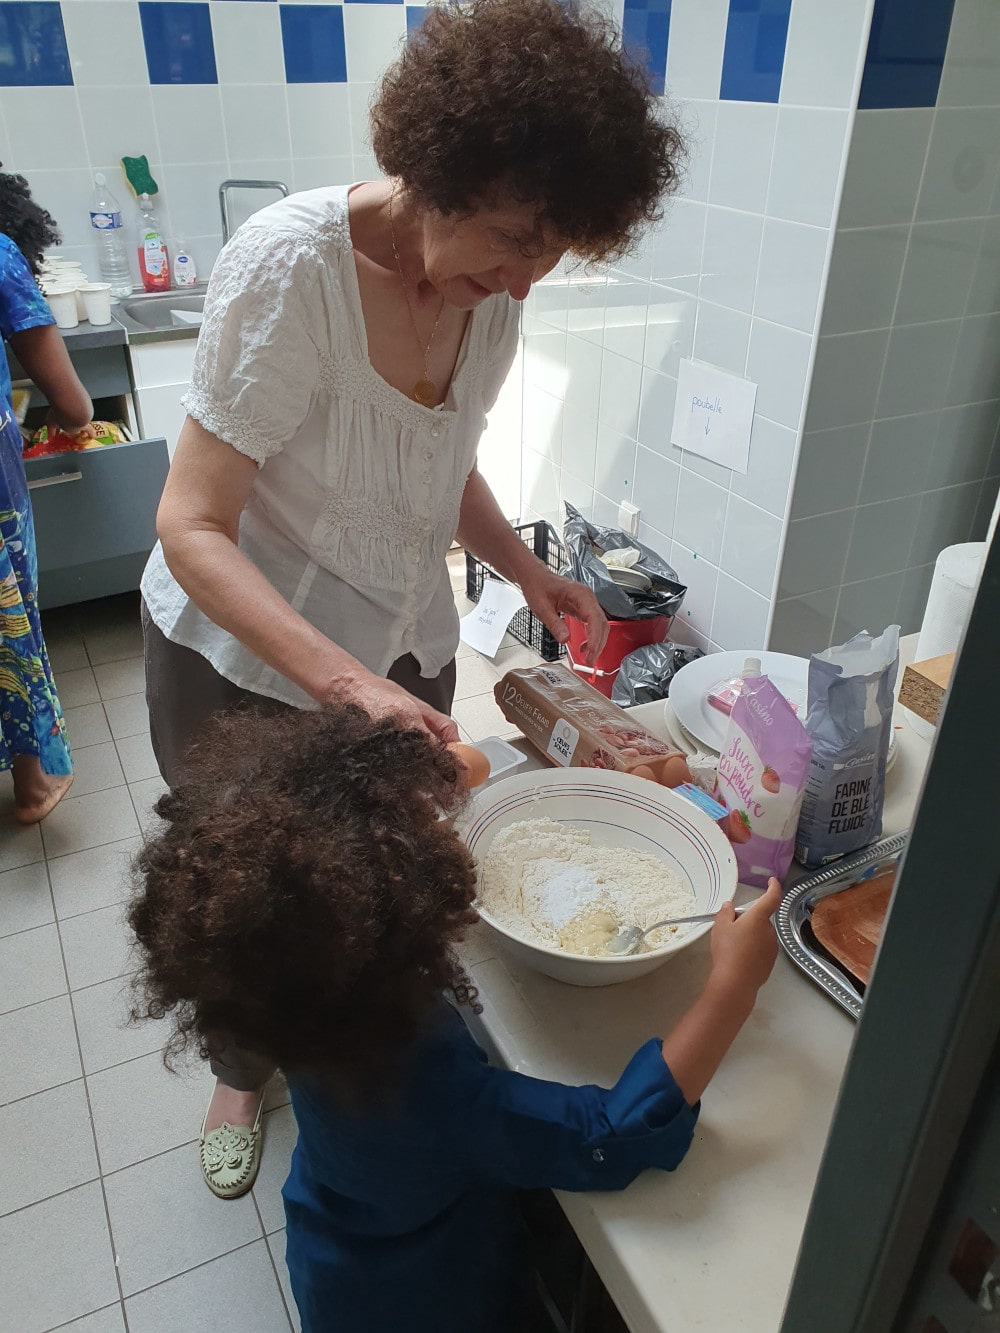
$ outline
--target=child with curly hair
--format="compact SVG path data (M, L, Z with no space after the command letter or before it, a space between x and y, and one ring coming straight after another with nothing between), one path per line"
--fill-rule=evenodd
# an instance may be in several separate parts
M11 381L6 356L0 356L0 770L13 770L15 820L24 824L40 822L62 798L72 783L72 766L64 721L43 638L37 598L38 570L31 507L23 460L23 440L13 413ZM59 235L52 217L32 199L25 177L0 172L0 336L9 344L25 372L44 393L50 405L49 424L73 432L91 423L92 404L72 365L64 343L35 279L46 247L59 243Z
M270 1056L285 1071L300 1135L284 1193L288 1267L304 1333L525 1333L526 1265L518 1244L516 1189L623 1190L644 1168L675 1169L689 1148L703 1090L751 1010L777 954L769 919L780 897L777 883L738 920L727 903L712 932L712 970L701 996L667 1037L648 1040L632 1058L614 1088L570 1087L491 1067L458 1013L476 998L452 948L475 919L476 865L450 819L463 804L462 770L443 742L344 704L268 717L245 711L218 718L190 761L187 778L156 807L166 826L140 852L130 920L144 956L135 1016L174 1019L168 1055L208 1045L220 1029Z

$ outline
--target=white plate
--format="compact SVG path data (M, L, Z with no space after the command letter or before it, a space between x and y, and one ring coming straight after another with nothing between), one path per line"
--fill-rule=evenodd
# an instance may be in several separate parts
M790 702L796 705L800 720L806 716L809 659L774 652L745 650L713 653L685 665L671 680L669 696L677 721L701 744L717 752L723 747L729 716L710 705L706 695L717 686L740 676L747 656L760 657L763 672Z

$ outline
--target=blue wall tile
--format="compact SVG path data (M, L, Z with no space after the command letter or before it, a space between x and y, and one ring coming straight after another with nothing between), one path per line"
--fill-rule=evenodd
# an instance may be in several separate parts
M407 5L405 9L407 36L412 36L422 25L427 13L427 7Z
M624 12L622 28L623 46L630 56L647 70L651 88L657 95L663 95L665 88L666 67L671 7L671 0L624 0Z
M280 12L286 81L292 83L347 82L347 75L343 15L342 7L338 4L324 5L280 4Z
M170 3L159 3L155 0L140 0L139 9L149 77L152 84L212 84L218 82L209 7L208 3L194 3L187 0L174 0Z
M763 102L778 102L788 28L791 0L730 0L720 94L722 100L741 100Z
M859 107L863 109L935 106L951 23L953 0L876 0L859 99Z
M22 0L13 3L6 0L0 4L0 86L65 86L73 83L60 5L50 0Z

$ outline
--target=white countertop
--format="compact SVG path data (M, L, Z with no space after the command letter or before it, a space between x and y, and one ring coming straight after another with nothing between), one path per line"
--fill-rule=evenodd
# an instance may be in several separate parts
M695 1330L773 1333L778 1329L818 1168L855 1027L854 1021L790 962L782 951L753 1013L706 1092L690 1153L675 1173L647 1172L623 1193L558 1194L562 1206L633 1333L691 1333ZM505 953L488 927L479 926L462 951L485 1008L476 1032L500 1063L532 1075L572 1083L613 1084L636 1048L652 1035L664 1035L696 997L709 971L709 938L705 935L652 974L621 986L574 988L531 971ZM901 755L887 779L883 834L898 832L909 825L931 747L905 723L896 733ZM659 703L632 710L650 730L664 736ZM914 634L901 641L900 677L916 646Z

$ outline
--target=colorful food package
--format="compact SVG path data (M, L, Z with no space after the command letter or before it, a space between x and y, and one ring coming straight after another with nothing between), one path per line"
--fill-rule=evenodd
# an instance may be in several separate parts
M809 669L808 700L805 724L813 749L795 849L796 858L808 867L820 866L872 843L881 836L886 762L891 737L900 626L892 624L877 639L863 631L844 644L812 656Z
M812 747L811 739L786 698L761 671L759 659L747 659L738 696L734 701L717 770L715 795L730 813L720 824L734 846L741 884L765 889L771 875L783 881L790 864Z
M58 430L50 434L48 427L44 426L32 433L30 445L26 445L23 451L23 457L28 458L42 457L67 452L87 450L111 444L126 442L128 438L121 426L113 422L93 421L90 428L71 434Z
M550 762L568 767L580 766L638 773L672 787L692 780L683 752L652 735L624 711L560 663L508 671L494 688L495 698L506 718L515 724Z

